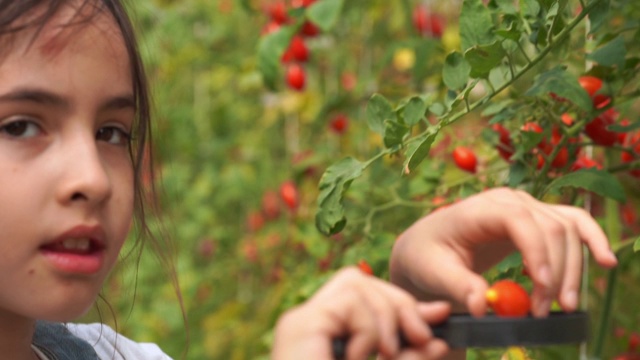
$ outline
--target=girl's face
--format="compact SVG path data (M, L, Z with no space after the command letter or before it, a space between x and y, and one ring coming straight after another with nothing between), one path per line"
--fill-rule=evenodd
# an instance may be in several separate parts
M80 24L68 25L77 11L67 7L42 29L33 42L36 29L21 32L11 39L8 53L0 58L0 317L12 316L63 321L82 315L93 303L106 276L116 260L130 227L134 202L132 162L130 158L128 136L133 126L135 113L129 58L118 28L110 16L105 13Z

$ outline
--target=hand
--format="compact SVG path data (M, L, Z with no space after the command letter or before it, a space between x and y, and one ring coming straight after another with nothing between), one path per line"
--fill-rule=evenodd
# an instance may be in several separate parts
M364 273L353 266L340 271L311 298L304 303L288 311L278 320L275 333L275 340L271 356L275 360L293 360L304 359L333 360L332 347L332 340L341 337L349 337L346 353L348 359L365 359L372 353L377 352L385 358L404 359L434 359L445 354L448 348L444 341L433 337L427 323L437 323L445 320L449 316L450 306L446 303L420 303L405 291L391 284ZM400 349L398 334L401 330L412 347Z
M489 285L480 274L514 251L519 250L534 285L532 296L532 312L534 316L547 316L553 299L557 299L564 311L574 311L578 305L578 293L581 279L583 252L582 244L586 244L599 265L609 268L617 264L616 258L610 249L606 236L592 217L584 210L572 206L547 204L537 200L525 192L504 188L497 188L480 193L429 215L416 222L399 237L392 251L390 269L392 282L406 289L420 299L446 298L478 317L488 310L484 294Z

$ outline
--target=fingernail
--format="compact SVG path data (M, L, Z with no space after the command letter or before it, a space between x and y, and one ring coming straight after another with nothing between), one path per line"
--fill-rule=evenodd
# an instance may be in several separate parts
M549 287L551 285L552 281L551 271L547 265L544 265L539 269L538 274L538 280L541 285L545 287Z
M565 306L570 308L572 310L576 308L578 304L578 296L576 291L570 290L565 293L563 297L563 301Z

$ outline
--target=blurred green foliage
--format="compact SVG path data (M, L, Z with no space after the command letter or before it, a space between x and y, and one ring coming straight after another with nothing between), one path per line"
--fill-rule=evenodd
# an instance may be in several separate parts
M461 47L458 22L462 2L382 1L344 1L338 19L330 30L306 41L312 55L307 67L307 88L301 93L286 88L283 66L275 69L273 89L267 87L260 69L259 46L268 18L264 10L267 0L136 0L131 5L153 89L155 140L165 222L176 245L175 260L183 303L182 309L170 277L172 270L164 267L147 248L139 259L135 254L124 258L104 288L104 301L85 320L103 320L134 340L156 342L175 359L268 359L271 329L280 313L308 297L336 269L366 259L379 277L387 277L387 261L396 236L419 217L441 206L431 200L442 196L447 204L501 183L509 168L480 134L488 125L478 111L440 132L431 147L431 153L408 179L401 176L404 160L397 154L386 155L369 166L344 194L348 222L344 231L332 236L321 235L315 225L318 184L325 169L347 155L364 160L384 147L383 139L368 128L367 104L372 95L380 92L394 104L420 94L423 100L447 98L451 93L446 84L464 87L466 81L446 66L458 66L460 58L446 56ZM612 323L629 333L640 326L635 283L640 276L637 261L626 261L619 282L622 291L617 298L632 299L619 303ZM584 36L576 36L516 83L509 95L499 95L497 101L522 97L540 71L568 61L584 61L585 53L570 52L571 47L585 49ZM422 37L412 28L412 7L419 3L430 4L446 21L441 37ZM453 165L448 153L455 144L473 145L489 171L482 176L466 174ZM615 1L606 17L594 20L626 26L638 39L638 6L632 1ZM607 275L594 268L589 277L589 302L596 318L604 293L600 284ZM291 211L279 198L279 186L288 179L294 181L300 194L300 206ZM331 130L329 121L340 113L350 120L343 135ZM622 178L627 194L637 210L638 189L630 179ZM624 336L607 342L607 355L624 349ZM637 223L624 228L624 238L638 236ZM566 13L579 7L578 1L560 1ZM471 358L496 358L501 351L471 354ZM508 6L508 1L491 1L495 9ZM637 104L631 101L623 109L631 115ZM430 107L432 116L445 112L444 108ZM595 199L596 216L600 216L601 199ZM479 90L468 89L467 95L480 98ZM627 248L621 254L632 259L636 255ZM558 195L551 195L548 201L562 201ZM628 49L635 60L639 49ZM533 6L533 0L519 2ZM503 276L501 270L489 276ZM443 66L448 79L442 80ZM496 75L482 72L483 78Z

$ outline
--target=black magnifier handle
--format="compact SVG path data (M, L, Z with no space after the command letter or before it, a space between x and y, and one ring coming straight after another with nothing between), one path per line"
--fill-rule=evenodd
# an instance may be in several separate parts
M587 313L579 311L574 313L552 312L547 317L541 318L526 317L518 318L501 317L491 314L476 318L468 314L453 314L445 322L430 326L435 337L443 340L453 349L490 347L527 346L538 346L568 344L577 344L587 340L589 333L589 318ZM345 358L348 338L339 338L332 341L334 359L339 360ZM403 348L410 345L403 334L399 334L400 343Z

